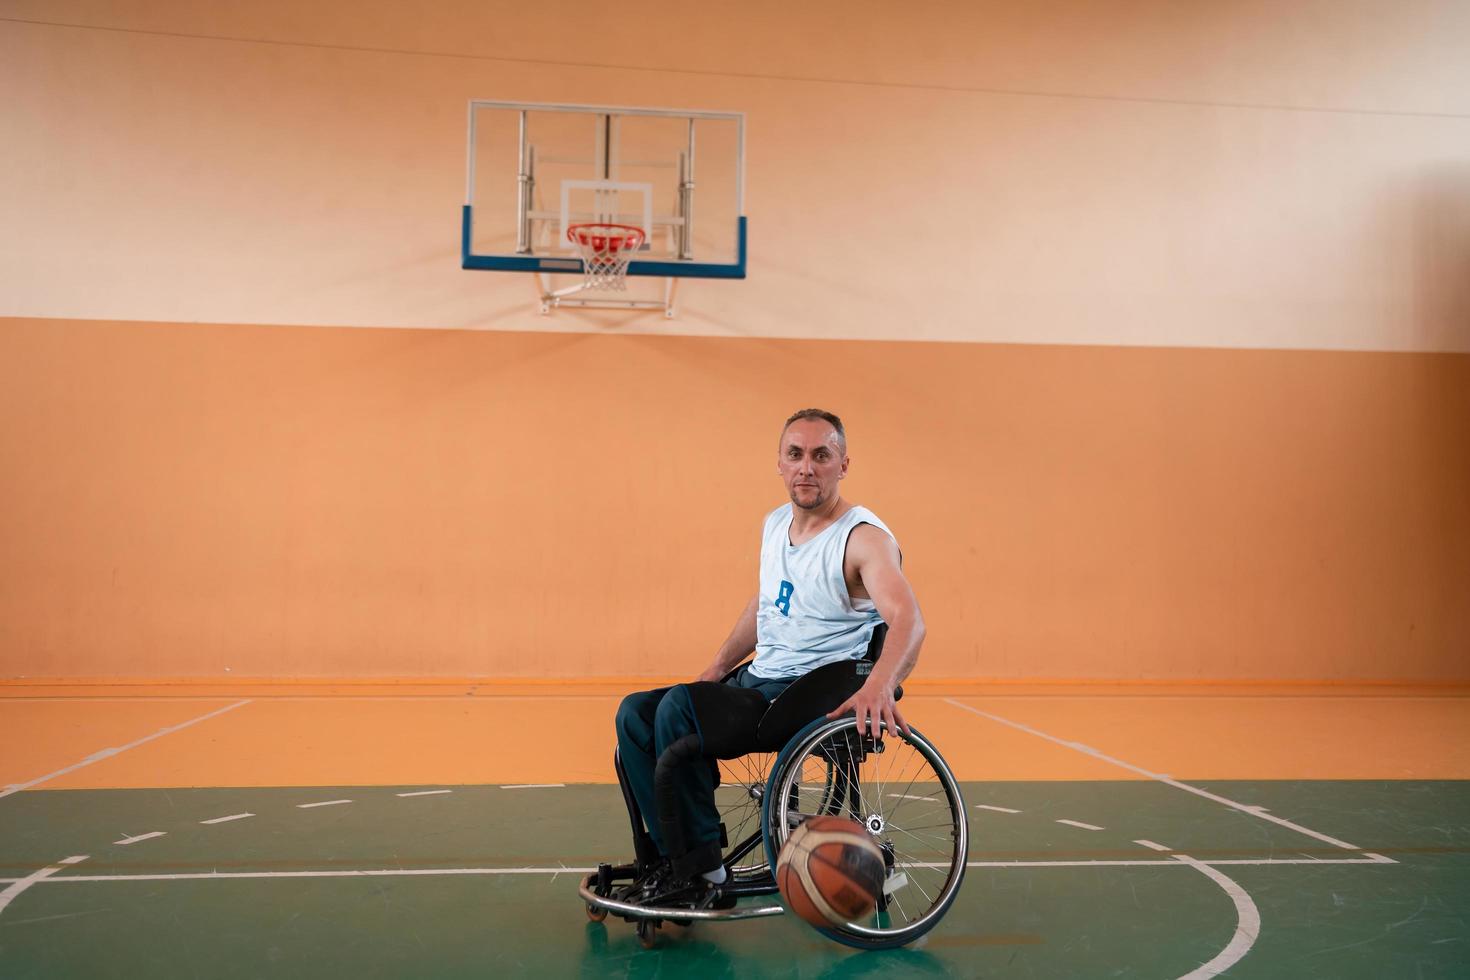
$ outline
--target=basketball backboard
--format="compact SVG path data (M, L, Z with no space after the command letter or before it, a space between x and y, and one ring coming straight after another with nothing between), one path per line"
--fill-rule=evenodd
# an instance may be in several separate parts
M462 268L537 274L543 312L562 305L620 308L661 308L671 316L675 281L684 278L742 279L746 273L746 223L743 211L744 118L742 113L665 109L475 101L469 104L467 193L462 215ZM583 262L567 228L583 221L629 225L644 229L645 238L628 260L629 278L664 277L664 302L576 295L588 286L555 288L552 276L582 276Z

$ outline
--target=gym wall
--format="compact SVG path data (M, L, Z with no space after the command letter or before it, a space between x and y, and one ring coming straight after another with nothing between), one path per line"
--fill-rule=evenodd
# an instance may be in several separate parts
M820 404L848 419L854 468L845 490L895 528L930 625L921 678L1467 680L1470 591L1470 68L1456 51L1470 15L1459 3L974 4L643 5L647 16L591 27L586 4L439 4L427 13L384 2L199 8L173 3L0 2L0 214L0 677L608 677L685 675L702 666L753 589L759 520L783 499L773 460L779 422L793 409ZM465 103L473 98L737 109L748 113L749 280L685 284L680 318L537 312L523 277L458 270Z

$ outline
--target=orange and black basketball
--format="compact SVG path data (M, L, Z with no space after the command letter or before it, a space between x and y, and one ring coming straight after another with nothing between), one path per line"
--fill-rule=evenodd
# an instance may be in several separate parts
M776 868L776 881L787 906L796 914L819 929L839 925L867 916L874 910L883 885L885 870L882 852L864 827L856 821L834 816L818 816L807 820L797 827L780 851Z

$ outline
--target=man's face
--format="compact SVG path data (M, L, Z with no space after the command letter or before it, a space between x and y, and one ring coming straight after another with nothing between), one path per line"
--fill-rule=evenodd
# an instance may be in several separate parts
M836 498L839 481L844 478L848 467L848 460L840 439L832 424L820 419L800 419L790 425L781 436L778 468L793 503L797 507L807 510L816 509Z

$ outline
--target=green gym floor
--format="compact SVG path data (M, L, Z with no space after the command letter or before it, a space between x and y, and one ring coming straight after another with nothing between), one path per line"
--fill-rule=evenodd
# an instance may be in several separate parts
M1463 692L1028 693L930 692L904 700L911 721L934 740L962 780L971 831L970 867L956 904L936 929L908 949L872 953L837 946L791 916L663 928L656 949L643 949L627 922L589 923L576 893L578 873L629 855L626 816L606 769L616 694L594 690L556 696L467 691L394 694L250 692L246 697L9 689L0 702L5 751L0 767L0 971L4 978L644 976L1291 977L1465 977L1470 972L1470 782L1466 781L1470 702ZM567 735L538 740L529 719Z

